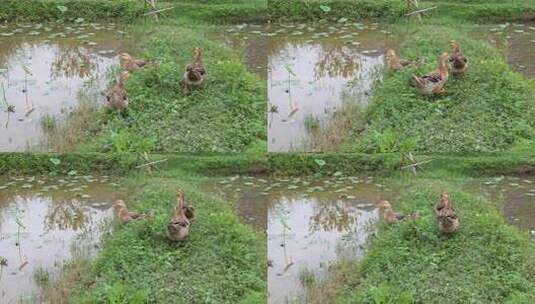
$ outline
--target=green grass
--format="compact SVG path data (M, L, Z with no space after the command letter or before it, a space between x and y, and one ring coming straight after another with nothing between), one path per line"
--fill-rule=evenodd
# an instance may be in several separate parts
M461 25L456 30L450 27L433 25L425 25L408 30L408 39L399 50L400 56L413 59L426 58L426 64L418 67L411 67L397 73L387 72L384 82L377 87L366 114L369 125L366 135L355 135L349 141L349 150L370 153L379 153L413 150L427 153L490 152L507 150L524 141L535 138L535 122L532 118L535 113L535 95L527 80L508 66L502 54L482 41L471 39L465 26ZM439 54L450 50L448 44L452 38L460 41L465 55L469 58L471 67L463 78L450 75L450 79L446 85L447 94L439 97L421 97L409 83L412 74L420 75L436 68Z
M136 164L137 160L135 155L131 154L118 154L82 153L56 154L52 153L46 154L12 153L0 153L0 175L41 174L48 174L52 173L61 174L65 174L72 170L82 173L103 172L122 174L129 172Z
M288 0L269 0L268 7L270 18L275 21L279 20L284 21L312 21L320 19L336 21L342 18L357 19L387 19L394 20L406 13L407 9L405 1L397 0L382 0L378 1L366 0L331 0L321 1L317 0L311 1L296 0L298 1Z
M520 21L527 21L535 19L535 1L531 0L522 0L500 1L494 0L490 1L476 0L457 1L453 0L443 0L439 1L422 1L424 7L438 6L438 8L428 13L431 19L437 16L449 16L459 20L482 22Z
M13 22L28 21L32 22L43 21L47 21L61 19L67 21L71 21L78 18L83 18L87 20L117 19L132 20L142 14L144 10L144 6L141 1L131 0L2 0L0 3L0 22Z
M134 35L149 38L140 42L142 50L138 53L142 57L160 61L160 66L137 71L129 80L127 87L130 103L127 113L102 113L94 123L98 128L97 133L83 149L106 152L110 151L125 152L151 151L156 152L235 152L242 151L266 139L266 129L265 107L266 101L265 84L255 75L249 72L234 52L221 44L206 40L200 31L159 25L157 31L153 27L145 28L141 25L134 29ZM198 46L203 48L205 61L208 71L208 77L202 89L185 93L181 84L184 66L192 61L193 49Z
M214 1L184 1L171 3L175 8L168 14L170 21L174 22L192 24L202 23L217 24L255 23L262 23L267 21L269 16L267 10L268 5L267 0L245 0L232 1L228 0Z
M394 203L394 209L406 212L411 211L418 211L421 217L413 222L406 222L392 226L381 225L378 236L372 240L364 259L360 263L356 263L337 274L346 278L337 290L337 303L533 303L535 292L535 247L526 234L518 231L505 223L495 204L484 199L458 190L460 181L450 181L446 175L431 180L423 179L410 180L398 179L404 186L401 198ZM446 237L441 235L432 211L442 190L448 190L460 217L461 228L454 236Z
M191 183L183 181L186 177L191 180L191 175L183 173L181 178L168 179L148 178L137 179L133 182L139 193L135 201L127 202L132 210L154 213L154 217L123 226L116 226L113 234L105 240L103 247L89 274L84 275L82 282L75 290L71 299L73 303L265 303L265 271L266 257L265 238L240 222L231 209L229 204L202 193L197 188L198 179ZM195 209L195 218L189 238L185 241L177 244L170 243L166 237L166 226L176 203L175 192L177 188L183 189L189 202Z

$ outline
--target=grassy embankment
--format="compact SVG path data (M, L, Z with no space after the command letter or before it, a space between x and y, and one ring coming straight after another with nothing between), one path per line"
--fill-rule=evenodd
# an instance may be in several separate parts
M203 177L193 176L191 172L182 172L174 171L164 178L132 176L132 186L141 190L134 201L128 202L133 210L155 214L152 218L121 227L116 226L112 235L105 239L102 250L93 264L89 273L71 266L66 269L65 278L73 277L73 271L79 273L79 280L73 287L64 281L48 286L48 290L63 286L59 298L63 298L68 291L71 303L105 303L116 302L131 303L162 302L179 303L264 303L266 290L265 281L266 250L264 237L239 221L229 204L201 192L197 187ZM166 227L176 203L176 188L182 188L187 194L188 202L195 207L195 218L189 240L176 244L170 243L166 237ZM57 293L53 293L50 298L58 297ZM79 264L76 260L73 265Z
M177 28L163 24L153 27L140 24L131 29L134 36L140 37L140 51L135 54L141 57L160 61L159 67L152 67L137 71L129 80L127 86L130 104L126 113L110 112L104 109L92 109L92 120L78 120L76 115L64 126L55 131L64 139L59 144L68 151L75 147L79 151L122 152L238 152L258 146L265 146L266 133L265 128L265 84L256 76L248 71L238 55L226 47L202 37L202 29ZM204 49L204 60L208 70L208 76L203 89L185 93L181 84L184 66L192 60L192 50L198 46ZM70 145L62 146L62 142L70 142Z
M366 0L331 0L323 1L319 0L305 1L269 0L268 11L272 21L283 21L306 22L322 19L328 21L336 21L342 18L357 19L375 19L388 20L392 21L397 19L407 12L407 7L404 0L382 0L378 1Z
M529 238L528 233L506 224L499 210L500 204L461 188L471 177L466 175L432 171L418 177L397 174L389 180L400 185L400 199L394 203L394 209L404 212L417 211L420 215L419 219L394 225L379 224L377 235L371 239L364 257L361 261L343 260L332 266L327 280L319 280L306 286L311 303L322 303L328 299L329 303L514 303L532 303L535 299L535 245ZM454 236L447 237L440 234L433 210L442 190L448 191L457 210L461 223L461 228Z
M489 1L483 0L465 0L461 1L453 0L440 0L438 1L421 1L423 7L430 7L437 6L437 9L429 12L431 18L443 16L449 16L459 20L463 20L475 22L491 22L514 21L527 21L535 19L535 1L531 0L517 0L507 1L493 0Z
M83 18L88 21L108 19L120 19L125 21L132 20L141 15L144 11L143 1L131 0L34 0L2 0L0 3L0 22L30 22L53 21L61 20L66 21L72 21L78 18Z
M413 59L422 58L426 59L426 64L405 69L397 73L386 72L386 76L383 82L377 86L369 106L365 110L366 133L352 136L346 143L346 150L372 153L377 152L420 151L428 153L469 152L490 152L507 150L517 146L529 145L529 141L535 137L535 124L531 118L535 115L535 96L528 80L511 69L501 53L484 42L472 39L466 29L452 29L446 26L424 25L408 31L408 39L399 49L400 56ZM447 92L443 97L420 97L408 83L412 74L420 75L436 68L439 54L449 50L448 44L451 39L458 40L463 47L463 51L470 61L470 69L464 77L451 77L445 87Z

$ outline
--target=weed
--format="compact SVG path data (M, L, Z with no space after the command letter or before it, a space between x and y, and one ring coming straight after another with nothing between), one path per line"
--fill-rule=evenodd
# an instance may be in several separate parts
M50 274L46 269L42 268L37 268L34 272L34 280L39 286L43 286L49 283L50 279Z
M316 280L315 275L313 271L307 268L304 268L300 270L299 277L301 285L305 287L310 286L315 283Z
M320 127L320 123L318 118L311 115L305 116L304 123L306 131L313 134L314 133L318 131Z
M366 18L396 19L400 17L405 13L407 9L405 1L397 0L381 0L377 1L361 0L331 0L323 1L317 0L307 1L299 0L295 1L285 0L269 0L268 9L271 20L298 21L312 21L320 19L333 21L337 21L342 18L360 20Z
M61 20L68 21L73 21L78 18L83 18L86 20L93 20L111 18L118 18L130 20L142 14L144 7L140 1L132 0L94 0L90 1L80 0L51 0L47 1L31 0L2 0L0 3L0 22L29 21Z
M43 129L48 130L52 130L56 128L56 120L54 116L48 115L46 114L41 117L41 125Z

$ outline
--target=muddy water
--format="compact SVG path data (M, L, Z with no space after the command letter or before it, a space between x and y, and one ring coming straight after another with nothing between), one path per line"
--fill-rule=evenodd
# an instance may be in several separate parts
M250 71L258 75L261 79L266 79L267 73L267 54L269 39L269 27L264 25L246 24L242 24L232 26L212 28L207 31L207 36L211 39L222 42L236 50L242 53L243 61L246 64Z
M80 176L74 175L60 178L44 177L32 177L0 178L0 258L7 258L7 266L3 267L0 279L0 303L39 303L39 287L36 281L36 273L47 274L51 279L60 272L64 261L68 261L75 252L82 251L86 254L93 254L97 249L98 240L107 227L106 223L112 216L112 204L122 190L108 177Z
M247 222L259 229L267 231L269 268L268 279L269 303L284 303L303 300L304 290L300 282L301 273L306 270L318 277L323 275L331 263L342 257L361 257L368 235L374 232L373 224L379 218L375 203L382 199L390 199L394 195L392 189L371 177L349 177L338 175L326 178L312 178L268 179L238 176L218 182L216 189L229 200L236 203L235 208L240 216Z
M80 23L66 25L61 23L5 25L0 25L0 151L30 151L39 150L44 137L43 120L48 127L54 120L59 121L78 104L78 92L85 86L91 86L103 91L109 81L110 68L118 63L118 53L125 50L127 40L124 32L120 31L120 27L114 24Z
M283 25L271 28L271 35L268 47L268 97L269 103L268 150L272 152L301 151L310 151L310 132L315 128L320 128L328 123L336 112L346 103L366 104L368 100L374 81L380 77L380 71L384 65L384 55L387 49L396 45L400 38L390 34L387 29L377 24L340 23L331 25L302 24L298 25Z
M510 177L501 176L497 177L473 181L466 186L470 189L484 194L493 200L497 200L503 203L503 212L504 216L509 223L516 226L525 231L529 231L535 240L535 177Z
M483 27L476 33L485 37L493 44L504 49L507 54L508 61L514 69L531 78L535 78L535 22L528 22L530 23L515 24L507 23L489 26L481 26Z

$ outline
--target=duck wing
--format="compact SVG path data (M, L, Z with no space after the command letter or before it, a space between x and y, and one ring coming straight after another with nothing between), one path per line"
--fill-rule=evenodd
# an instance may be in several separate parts
M429 82L434 83L438 83L443 80L443 78L438 70L435 70L428 74L421 77L423 79Z

